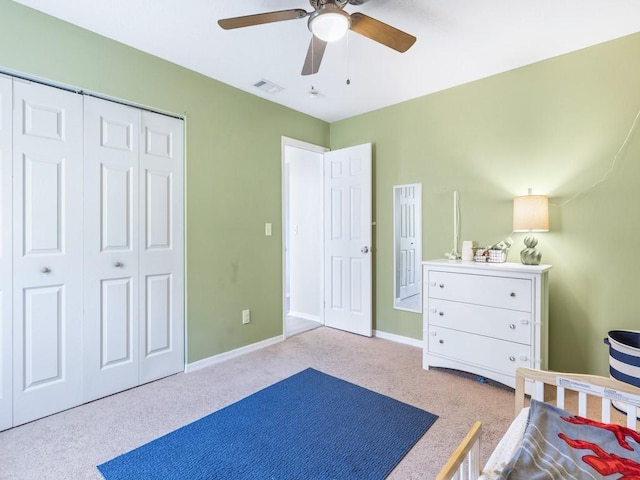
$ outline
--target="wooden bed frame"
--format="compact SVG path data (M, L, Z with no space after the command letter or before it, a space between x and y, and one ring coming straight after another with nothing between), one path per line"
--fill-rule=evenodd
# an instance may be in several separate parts
M554 386L556 391L555 404L559 407L581 416L606 423L611 423L612 400L627 399L627 413L626 426L638 431L640 410L640 388L609 378L592 375L552 372L520 367L516 371L515 412L516 416L525 406L525 382L533 382L534 388L532 398L541 401L545 401L545 385ZM480 457L481 422L476 422L437 476L435 480L476 480L481 474L482 467ZM600 416L589 415L587 409L587 401L588 397L596 397L601 399ZM566 390L578 392L578 408L568 408L565 404L565 394Z

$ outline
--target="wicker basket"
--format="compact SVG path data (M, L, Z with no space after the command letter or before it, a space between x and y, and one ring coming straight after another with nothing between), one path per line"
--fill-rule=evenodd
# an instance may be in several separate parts
M495 250L489 249L491 250L488 250L489 255L487 259L488 264L489 263L502 263L506 262L508 251L507 249L499 250Z

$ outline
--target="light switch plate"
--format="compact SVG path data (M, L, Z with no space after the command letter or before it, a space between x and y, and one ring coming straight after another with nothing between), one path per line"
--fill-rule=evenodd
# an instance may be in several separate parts
M272 234L272 224L270 223L265 223L265 236L271 236Z

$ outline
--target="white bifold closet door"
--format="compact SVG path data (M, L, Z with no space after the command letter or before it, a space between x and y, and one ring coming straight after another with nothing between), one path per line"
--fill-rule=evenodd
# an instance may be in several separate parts
M0 430L12 427L12 293L12 241L11 237L12 227L12 134L12 81L10 77L0 75L0 373Z
M142 130L140 160L140 211L141 218L140 243L140 289L139 304L141 364L140 383L151 381L184 370L185 355L184 351L185 333L184 310L184 216L183 189L184 137L182 120L142 110L141 117Z
M183 120L31 82L0 75L0 338L0 430L14 426L184 370L184 365Z
M86 349L84 356L84 400L89 401L138 385L139 373L138 285L139 237L138 165L140 128L140 110L131 107L86 96L84 123L85 152L84 181L86 188L84 199L84 299L85 306L84 343Z
M84 401L88 401L184 370L183 218L182 183L183 159L183 122L178 119L87 96L85 100L85 118L84 285L85 321L84 325L85 367Z
M82 170L83 155L82 132L83 103L81 95L33 83L14 80L13 159L13 424L17 425L80 404L82 399Z

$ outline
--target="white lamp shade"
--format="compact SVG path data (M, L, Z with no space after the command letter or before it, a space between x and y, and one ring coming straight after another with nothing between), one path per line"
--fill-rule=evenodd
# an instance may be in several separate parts
M515 197L513 201L513 232L544 232L549 231L548 197L543 195L527 195L525 196Z
M345 35L349 28L350 19L348 14L341 10L335 9L337 10L324 11L312 18L310 20L309 28L316 37L326 42L336 41Z

